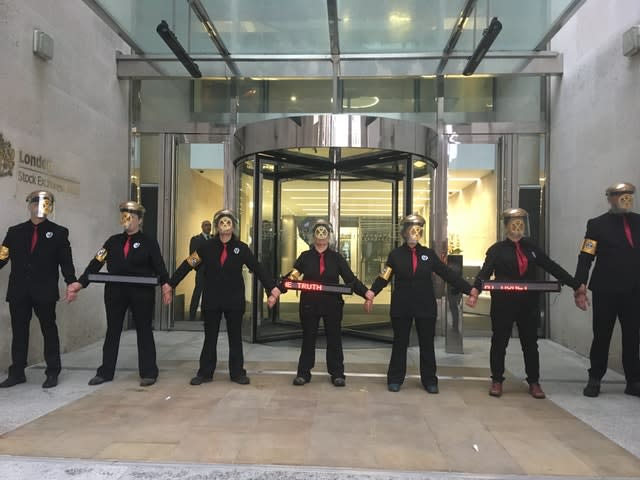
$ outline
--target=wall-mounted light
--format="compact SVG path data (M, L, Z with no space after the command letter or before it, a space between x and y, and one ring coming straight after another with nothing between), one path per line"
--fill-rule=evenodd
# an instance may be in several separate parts
M482 60L502 29L502 25L497 17L493 17L488 27L483 32L482 37L473 53L463 71L463 76L469 76L473 74Z
M42 31L38 29L34 29L33 34L33 53L40 58L46 61L52 59L53 55L54 46L54 42L51 36Z
M192 77L197 78L201 78L202 76L198 66L182 46L175 35L170 29L166 21L162 20L157 26L156 31L175 55L176 57L183 65Z

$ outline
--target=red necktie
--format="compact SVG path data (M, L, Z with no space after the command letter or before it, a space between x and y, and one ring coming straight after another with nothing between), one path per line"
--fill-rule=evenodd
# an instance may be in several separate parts
M125 259L128 257L129 249L130 251L131 238L132 237L128 236L123 248L123 255Z
M33 225L34 229L33 230L31 242L30 251L32 254L34 250L37 243L38 237L38 225Z
M412 249L411 247L412 255L412 263L413 273L415 274L417 267L417 256L415 247L413 247Z
M527 270L528 266L528 260L521 247L519 241L518 242L514 242L516 250L516 255L520 277L521 275L522 277Z
M223 250L220 257L220 265L223 266L227 258L227 245L225 242L223 245Z
M625 233L627 239L632 249L634 246L630 227L627 216L623 216L623 221Z
M319 264L319 270L321 276L324 273L325 269L324 252L320 253L319 252L320 257Z

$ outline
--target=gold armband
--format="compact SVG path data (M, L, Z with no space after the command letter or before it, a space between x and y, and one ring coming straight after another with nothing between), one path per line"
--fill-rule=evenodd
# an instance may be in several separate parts
M9 258L9 248L3 245L1 245L0 248L0 260L5 260Z
M101 263L103 263L104 262L106 258L108 253L106 249L104 248L102 248L96 252L95 259Z
M393 273L393 271L391 267L390 266L386 266L384 270L378 276L386 281L389 281Z
M301 274L297 269L293 269L290 273L287 278L291 280L297 281L298 280L301 278Z
M200 257L197 252L193 252L186 260L189 265L193 268L197 267L202 261Z
M583 243L582 245L581 252L587 253L595 256L596 254L597 245L597 241L591 239L585 238Z

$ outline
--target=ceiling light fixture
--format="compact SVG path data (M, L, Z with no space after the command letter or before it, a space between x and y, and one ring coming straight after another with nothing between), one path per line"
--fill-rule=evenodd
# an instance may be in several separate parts
M463 71L463 76L469 76L473 74L495 40L502 29L502 25L497 17L493 17L488 27L484 31L481 39L469 60Z

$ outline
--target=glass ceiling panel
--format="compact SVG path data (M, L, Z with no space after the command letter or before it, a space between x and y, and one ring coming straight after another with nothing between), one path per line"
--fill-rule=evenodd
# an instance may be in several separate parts
M466 0L338 0L339 34L341 53L396 53L441 52L446 44L456 20Z

